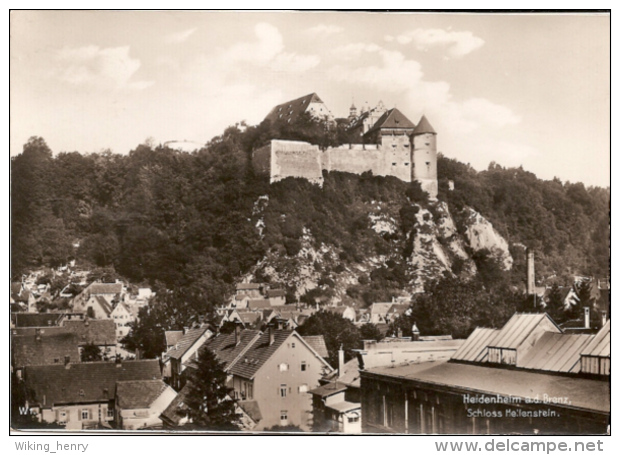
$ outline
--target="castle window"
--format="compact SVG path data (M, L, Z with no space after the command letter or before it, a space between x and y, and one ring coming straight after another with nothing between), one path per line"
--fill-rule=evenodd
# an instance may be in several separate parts
M397 163L393 162L392 165L392 166L396 166Z
M406 143L405 142L404 147L408 148L410 146L408 145L410 144Z
M425 143L426 146L430 146L430 143L428 142Z
M404 164L405 166L409 166L410 163L406 162Z

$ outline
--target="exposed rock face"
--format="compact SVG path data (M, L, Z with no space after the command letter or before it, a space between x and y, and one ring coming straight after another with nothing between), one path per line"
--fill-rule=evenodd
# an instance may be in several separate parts
M255 268L272 280L295 288L298 298L316 287L326 290L329 296L325 302L334 304L349 299L347 289L352 286L359 286L361 280L366 280L373 271L395 262L403 263L408 284L402 291L402 297L410 297L413 293L423 292L425 284L446 274L457 273L464 278L477 274L476 265L468 253L488 249L505 270L510 270L513 262L506 240L495 230L491 223L474 210L466 208L465 217L458 218L465 224L458 229L446 202L434 202L428 209L418 205L413 228L409 233L402 233L397 207L381 202L371 201L367 203L368 223L371 232L379 238L388 239L386 250L380 254L375 251L358 249L355 261L351 258L345 261L340 259L341 249L338 245L318 244L311 231L305 227L300 239L301 247L297 255L289 256L282 250L271 250ZM265 227L262 218L262 211L269 202L264 199L257 202L253 215L259 219L256 228L261 234ZM409 243L411 253L403 260L404 247ZM460 262L458 272L454 267L456 261ZM245 278L252 279L252 273Z
M494 258L498 260L505 270L511 270L513 263L513 259L509 251L509 247L507 242L494 228L492 224L473 209L467 208L469 214L466 222L467 226L465 231L465 235L468 243L472 250L477 251L484 249L488 249Z

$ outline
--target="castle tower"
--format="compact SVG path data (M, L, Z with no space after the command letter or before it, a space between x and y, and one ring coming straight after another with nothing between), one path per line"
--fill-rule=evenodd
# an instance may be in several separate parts
M357 118L357 109L353 102L350 108L350 111L348 119L351 120Z
M437 170L437 155L436 138L437 134L425 116L423 115L418 124L415 128L412 135L413 149L413 157L412 180L418 181L421 185L422 189L429 193L430 199L436 199L438 193Z

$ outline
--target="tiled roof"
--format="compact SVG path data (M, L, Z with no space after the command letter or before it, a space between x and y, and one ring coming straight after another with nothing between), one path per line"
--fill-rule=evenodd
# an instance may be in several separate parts
M337 381L338 382L331 382L309 391L309 393L325 398L330 396L347 390L347 385Z
M172 401L160 416L165 422L174 426L179 425L181 421L186 415L186 408L185 401L188 394L191 390L191 384L188 382L177 394Z
M212 338L205 343L203 347L210 349L215 355L218 360L223 363L225 369L229 368L234 360L260 335L260 331L256 330L241 330L239 333L238 343L235 343L235 333L225 334L220 334Z
M579 373L580 369L580 354L584 348L594 337L593 335L569 334L563 334L548 332L543 335L521 359L517 359L517 367L536 370L570 373Z
M256 290L260 289L261 285L257 283L239 283L235 286L237 291L246 290Z
M92 294L100 294L98 295L107 294L118 294L122 293L123 287L123 283L93 283L85 290Z
M113 320L105 319L84 319L86 320L66 321L63 324L63 328L70 333L75 333L78 337L80 345L86 344L105 345L112 346L117 344L116 337L116 325Z
M229 374L237 375L248 379L252 379L256 373L264 364L291 335L294 332L291 330L273 330L274 341L271 345L269 342L270 338L269 331L264 332L235 363L229 370Z
M11 316L13 322L17 328L32 327L44 327L57 326L62 317L62 313L12 313Z
M176 344L183 336L183 331L165 331L166 346L172 346Z
M196 342L196 341L206 333L208 329L208 325L201 327L193 328L187 331L187 333L178 341L174 347L167 351L166 355L170 358L180 359Z
M239 294L234 297L235 300L240 301L246 298L248 298L247 294Z
M415 126L405 115L396 108L394 108L385 112L375 123L369 130L366 134L374 132L381 129L403 129L414 130Z
M109 303L107 302L105 298L99 295L94 295L95 299L104 311L108 317L111 314L113 310Z
M297 99L283 103L274 107L266 117L265 120L269 120L273 123L279 121L288 121L293 122L297 120L299 116L307 111L309 104L314 102L323 103L316 93L312 93Z
M423 115L420 120L418 124L415 128L413 132L414 135L421 134L429 133L436 134L435 130L433 128L425 116Z
M162 379L158 360L137 360L135 361L123 361L120 365L113 362L99 362L79 363L71 364L68 369L63 365L28 366L24 370L24 377L28 388L32 389L35 397L34 402L46 406L50 406L54 404L95 402L113 399L117 381L126 381L156 379Z
M256 423L262 420L262 416L259 405L257 401L238 401L237 403L246 414Z
M118 400L117 403L121 409L142 409L149 408L152 404L169 386L159 379L147 380L117 381L115 394Z
M385 303L386 302L382 303L373 303L370 309L370 313L373 314L386 315L389 310L393 304L393 303L389 302Z
M321 357L325 358L329 357L328 351L325 342L323 335L317 335L313 336L304 336L302 337L311 348Z
M335 381L336 380L340 383L345 385L349 387L355 387L359 388L361 384L360 383L359 362L357 358L355 358L345 363L344 368L344 372L340 377L338 370L333 371L333 372L325 377L327 379L331 381Z
M282 289L269 289L271 290L267 290L266 294L268 298L275 297L283 297L286 295L286 291Z
M30 365L52 365L56 363L63 364L66 356L69 356L71 361L76 362L80 362L80 355L78 347L78 338L76 334L70 333L61 333L56 332L49 335L43 333L37 341L36 335L16 336L11 336L13 364L16 368L20 368Z
M248 304L247 305L249 309L259 309L268 308L272 305L268 299L250 299L252 300L248 300Z
M587 356L606 357L610 357L610 321L607 321L605 325L598 332L587 346L585 346L581 354Z
M262 318L260 313L258 312L240 312L242 311L238 312L237 313L240 319L244 325L253 325Z

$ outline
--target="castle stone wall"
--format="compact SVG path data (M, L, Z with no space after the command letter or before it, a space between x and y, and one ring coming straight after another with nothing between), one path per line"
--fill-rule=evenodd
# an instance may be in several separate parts
M370 170L375 175L385 175L385 160L382 151L375 145L366 145L364 149L361 144L356 144L350 148L347 145L335 148L328 148L323 154L323 169L329 172L334 171L347 172L357 174L361 174Z
M323 180L322 174L321 153L318 146L303 142L295 141L273 140L271 144L270 179L271 183L290 177L304 178L313 183L322 184Z

